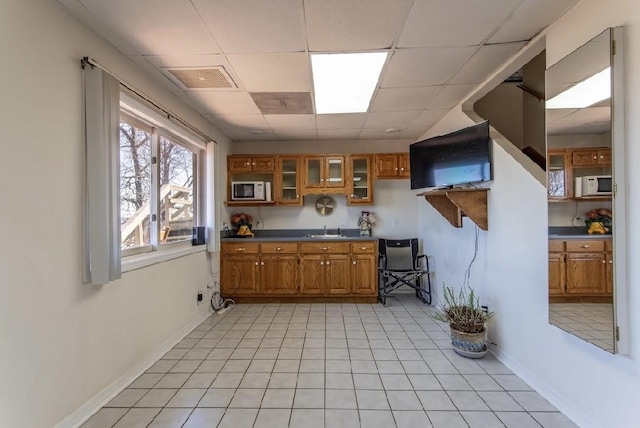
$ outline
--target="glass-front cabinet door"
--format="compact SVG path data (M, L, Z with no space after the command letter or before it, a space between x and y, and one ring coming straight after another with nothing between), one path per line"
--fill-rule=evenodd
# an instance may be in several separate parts
M277 191L277 202L282 205L301 205L302 203L300 184L301 179L300 174L300 165L301 161L299 156L280 156L278 159L279 183L279 188Z
M320 156L318 157L314 157L307 156L305 159L305 188L319 188L323 187L323 174L323 162L324 158Z
M554 199L558 200L562 199L566 199L570 197L571 179L571 170L568 155L568 151L564 150L549 150L547 159L548 165L547 169L548 181L548 195L549 199Z
M351 158L350 167L351 189L347 196L348 202L350 204L373 204L372 176L371 171L371 156L367 155L352 155Z
M345 157L343 156L330 156L325 158L326 162L325 187L345 187L344 173Z

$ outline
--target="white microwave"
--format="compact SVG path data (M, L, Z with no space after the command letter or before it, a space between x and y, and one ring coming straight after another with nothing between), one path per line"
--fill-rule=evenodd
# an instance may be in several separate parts
M235 201L271 201L271 183L262 181L233 181L231 188L231 199Z
M612 175L593 175L591 176L575 177L575 186L574 193L575 197L602 196L607 196L612 195Z

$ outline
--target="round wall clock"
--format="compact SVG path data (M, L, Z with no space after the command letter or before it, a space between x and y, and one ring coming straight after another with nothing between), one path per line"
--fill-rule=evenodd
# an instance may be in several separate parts
M316 201L316 211L321 215L326 216L331 215L335 207L335 201L332 197L328 196L320 196Z

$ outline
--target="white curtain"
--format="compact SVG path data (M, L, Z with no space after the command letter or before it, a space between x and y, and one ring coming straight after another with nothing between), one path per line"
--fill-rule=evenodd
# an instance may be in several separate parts
M86 158L85 167L85 280L95 285L102 285L121 277L120 238L119 154L119 81L112 75L97 67L93 67L85 63L83 70L83 86L85 153Z

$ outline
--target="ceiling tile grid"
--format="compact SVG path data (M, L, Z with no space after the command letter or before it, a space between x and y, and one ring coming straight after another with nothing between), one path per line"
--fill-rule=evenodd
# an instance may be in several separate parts
M294 140L416 139L420 137L494 70L512 56L527 41L573 6L577 0L299 0L77 0L56 0L73 16L110 42L133 60L150 76L193 107L233 140L267 141ZM368 109L365 113L314 115L312 73L310 65L310 53L368 52L386 50L389 54ZM194 69L221 66L239 88L187 89L167 70L172 69ZM255 101L267 103L261 107Z

